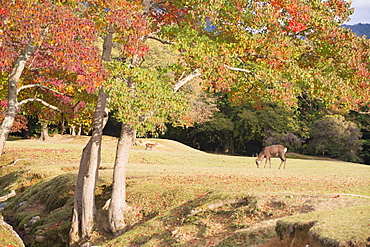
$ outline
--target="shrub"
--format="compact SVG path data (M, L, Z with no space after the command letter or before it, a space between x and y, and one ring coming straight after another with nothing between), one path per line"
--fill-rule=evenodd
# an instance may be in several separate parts
M302 144L304 141L296 135L292 133L288 132L289 133L283 133L271 132L273 133L269 133L269 135L264 142L267 145L281 144L287 147L289 152L298 152L302 150Z
M328 115L314 122L310 129L310 139L306 149L309 154L317 154L341 159L346 161L357 162L360 160L357 154L360 149L361 151L361 143L360 139L362 135L359 128L354 122L346 121L344 117L340 115Z

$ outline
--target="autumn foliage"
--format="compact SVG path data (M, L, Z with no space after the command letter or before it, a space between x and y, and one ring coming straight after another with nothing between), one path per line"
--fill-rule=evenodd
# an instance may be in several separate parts
M102 69L99 49L93 44L96 40L95 29L95 24L88 20L77 16L73 6L65 6L48 1L2 1L0 12L0 62L0 74L4 79L10 74L21 51L29 44L37 47L22 74L17 93L20 104L33 111L37 108L43 111L40 103L31 104L27 102L39 102L43 101L58 108L68 114L72 114L74 105L82 101L88 101L89 96L102 81L104 74ZM46 35L42 32L46 30Z
M303 93L308 93L314 97L319 99L331 108L358 109L363 105L368 103L369 95L369 90L365 89L369 82L366 76L368 72L366 66L369 41L363 38L357 37L351 32L339 26L348 19L352 11L349 3L343 0L317 1L282 0L260 1L255 2L235 0L226 2L220 1L213 3L185 1L183 7L192 6L189 12L192 18L181 17L182 22L178 26L174 25L169 29L164 29L162 33L169 38L181 40L177 46L191 66L201 69L209 91L231 92L230 97L236 102L253 102L257 108L266 100L273 99L289 105L296 105L297 97Z

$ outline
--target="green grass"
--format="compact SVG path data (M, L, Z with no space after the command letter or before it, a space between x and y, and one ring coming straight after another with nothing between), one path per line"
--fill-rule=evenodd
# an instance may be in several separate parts
M288 217L283 219L278 222L280 225L280 229L288 229L290 225L297 224L306 224L310 222L314 222L309 234L310 235L321 239L321 241L327 245L340 246L341 243L344 247L346 243L351 242L353 246L365 246L367 237L369 239L370 229L369 225L370 219L370 205L362 205L360 206L350 207L334 210L321 210L295 216Z
M272 230L274 226L264 224L264 222L292 215L298 215L316 218L315 212L335 212L332 222L324 220L311 229L321 234L317 229L328 228L325 236L336 237L342 241L356 237L363 238L356 228L356 222L369 217L352 212L349 207L365 208L370 206L370 167L365 165L331 160L317 160L313 157L301 156L294 154L288 155L287 168L278 170L280 159L272 159L272 169L257 169L253 157L230 156L209 154L185 146L175 141L157 139L141 140L142 144L132 147L127 177L127 200L132 209L127 216L131 229L120 237L109 241L113 236L98 231L95 235L94 245L104 246L247 246L260 243L276 236ZM33 140L16 140L7 142L4 155L0 159L0 196L8 193L13 188L20 195L8 200L12 203L3 214L14 214L14 208L19 202L27 200L28 206L18 212L15 218L17 224L28 221L33 209L42 219L32 227L32 233L43 234L55 237L49 241L60 242L67 233L73 204L72 195L82 149L88 141L88 137L56 136L49 143ZM114 159L117 139L110 137L104 137L101 166L97 191L97 208L101 208L110 196ZM348 234L342 236L331 227L327 227L344 213L354 220L344 223L354 225L348 228ZM151 151L145 150L145 141L155 142L159 144ZM370 225L363 225L363 231L370 233ZM304 214L314 210L312 214Z

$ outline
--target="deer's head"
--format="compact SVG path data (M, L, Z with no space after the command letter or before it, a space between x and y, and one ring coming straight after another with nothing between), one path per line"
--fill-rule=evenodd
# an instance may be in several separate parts
M259 161L258 159L259 158L255 159L255 160L257 167L258 169L259 167L259 166L261 163L260 159Z

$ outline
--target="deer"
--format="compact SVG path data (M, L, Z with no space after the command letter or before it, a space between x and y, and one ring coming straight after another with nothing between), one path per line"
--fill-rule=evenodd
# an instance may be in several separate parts
M284 170L285 168L286 162L285 153L287 152L287 148L285 146L281 145L271 145L273 146L268 146L263 149L259 154L255 161L256 161L257 167L258 169L264 158L266 158L264 168L266 167L267 163L268 160L271 168L271 157L279 156L281 160L281 163L278 169L280 169L283 163L284 163Z
M157 145L159 144L155 143L155 144L150 143L146 143L146 147L145 150L151 149L149 150L151 150Z

